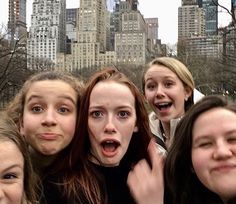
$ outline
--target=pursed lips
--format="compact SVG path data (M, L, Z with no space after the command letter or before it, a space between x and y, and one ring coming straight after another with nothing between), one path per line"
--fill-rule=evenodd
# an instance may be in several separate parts
M54 133L41 133L39 135L38 133L38 137L41 139L46 140L55 140L60 136L58 134Z

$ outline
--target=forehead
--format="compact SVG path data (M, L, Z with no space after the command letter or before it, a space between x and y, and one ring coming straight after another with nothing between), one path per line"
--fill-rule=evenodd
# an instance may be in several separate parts
M26 98L32 94L36 93L44 95L45 94L71 94L76 95L76 90L68 83L61 80L46 80L42 81L39 81L33 82L26 94Z
M93 89L90 96L90 103L94 101L102 100L105 99L109 101L113 101L113 103L123 103L127 101L134 103L135 99L135 98L129 87L125 84L124 83L120 83L113 81L104 81L96 84Z
M168 76L176 78L178 78L178 76L169 68L163 65L152 65L147 71L145 75L145 80L147 80L151 78L154 78L164 76Z
M229 131L236 131L236 113L232 111L228 110L224 108L214 108L205 112L200 115L199 116L194 123L193 130L193 134L194 136L203 135L208 133L213 135L218 134L220 134Z
M23 156L17 145L12 141L8 140L0 140L0 152L1 162L7 163L12 161L12 162L16 161L18 163L22 163L23 159Z

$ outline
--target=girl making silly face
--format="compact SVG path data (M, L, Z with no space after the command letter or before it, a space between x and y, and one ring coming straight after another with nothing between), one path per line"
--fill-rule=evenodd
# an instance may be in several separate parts
M76 106L77 102L77 93L69 84L59 80L45 80L43 81L34 82L29 89L26 95L25 100L24 109L21 128L21 133L25 136L32 147L36 151L45 155L52 155L57 153L66 147L71 141L74 134L75 129L75 125L77 110Z
M26 82L18 94L9 106L7 110L8 115L17 123L22 134L35 152L38 154L47 155L55 155L69 145L74 135L76 118L77 116L77 104L80 97L82 87L78 80L66 73L54 72L47 72L39 73L33 76L28 80Z
M193 127L193 133L192 158L193 168L200 181L208 188L220 196L222 200L226 201L232 198L236 197L236 124L236 112L219 107L212 109L201 114L196 120Z
M147 148L151 138L151 134L148 121L148 116L144 104L144 98L137 88L124 74L113 68L106 68L95 73L89 80L86 85L82 96L75 136L72 143L72 149L70 153L71 169L74 169L70 181L67 186L67 191L74 193L74 197L81 203L135 203L127 183L127 178L130 171L141 159L145 159L148 163L149 160Z
M93 89L90 96L89 114L88 123L89 133L89 137L91 144L91 159L96 163L100 163L105 166L117 166L120 162L124 155L127 151L133 132L137 132L136 119L135 103L135 99L131 91L126 85L122 84L112 81L98 82Z
M63 190L64 186L55 184L67 182L64 169L67 169L69 165L69 153L71 142L74 136L77 116L77 112L80 102L80 97L82 90L82 85L79 80L68 73L51 71L38 73L27 80L18 94L10 104L7 109L7 113L14 121L18 126L22 135L24 136L29 146L34 169L39 175L42 182L42 194L40 197L42 203L67 203L67 194L64 198Z
M185 65L179 61L173 58L167 57L162 57L152 60L154 61L150 62L143 76L143 88L145 97L153 111L150 115L150 126L152 130L153 134L162 139L165 143L167 147L170 145L170 140L174 132L175 127L172 126L173 119L178 119L183 116L185 112L193 103L193 96L194 82L191 74Z
M165 168L165 176L167 189L170 189L172 196L168 196L174 199L172 203L189 203L193 204L198 203L221 204L236 203L236 193L236 110L236 105L220 96L206 96L194 105L185 115L178 124L175 134L175 142L170 149L166 159Z

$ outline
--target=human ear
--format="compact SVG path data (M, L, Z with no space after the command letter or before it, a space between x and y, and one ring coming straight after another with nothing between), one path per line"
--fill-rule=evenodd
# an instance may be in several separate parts
M138 128L139 127L135 126L133 132L138 132Z
M191 89L189 89L191 88L186 86L185 89L185 101L187 101L192 94L193 93Z

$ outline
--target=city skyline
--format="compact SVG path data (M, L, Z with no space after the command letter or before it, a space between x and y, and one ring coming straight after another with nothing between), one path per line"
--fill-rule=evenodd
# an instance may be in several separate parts
M159 39L161 39L162 43L169 44L174 44L177 42L178 34L178 7L181 6L181 0L172 0L170 5L169 1L155 0L155 6L153 6L153 0L139 0L139 9L145 18L149 18L151 17L158 18L159 24L159 30L158 28L159 35ZM8 16L8 0L4 0L1 4L0 11L0 23L7 24ZM226 26L230 21L231 17L224 11L220 8L219 15L219 27ZM30 23L29 25L30 17L32 10L32 4L33 0L27 0L27 26L29 30ZM75 8L79 7L79 0L75 1L76 0L67 0L67 8ZM230 9L230 4L231 0L219 0L220 4Z

